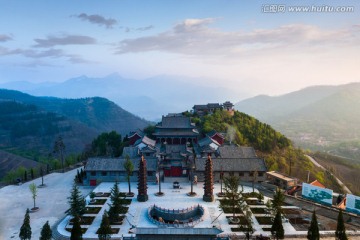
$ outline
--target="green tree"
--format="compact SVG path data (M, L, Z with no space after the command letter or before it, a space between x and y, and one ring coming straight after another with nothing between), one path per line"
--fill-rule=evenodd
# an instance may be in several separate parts
M30 213L29 209L27 209L26 212L23 223L20 229L19 238L22 240L30 240L31 238L32 230L31 232L30 219L29 213Z
M122 204L121 203L120 192L118 186L118 182L115 182L113 187L111 189L111 194L110 198L111 200L111 204L109 210L109 217L111 222L118 222L119 220L119 215L121 212L123 208Z
M75 216L74 220L73 221L73 227L71 231L71 235L70 240L80 240L84 239L82 237L82 231L80 223L80 219L79 216Z
M53 152L59 155L61 162L62 170L64 173L64 159L65 149L65 145L61 136L60 136L55 140Z
M91 147L91 155L98 156L102 156L117 157L121 155L122 147L122 138L120 134L119 134L115 131L108 132L110 133L105 132L101 134L95 139L93 141Z
M343 217L342 209L340 209L338 216L337 223L337 227L335 232L335 236L337 240L346 240L348 239L346 234L346 230Z
M245 203L245 198L242 196L243 188L240 184L242 190L239 190L239 185L240 181L239 177L235 176L224 177L224 189L225 193L224 198L227 201L222 201L220 204L221 207L224 208L228 207L228 205L232 208L233 218L235 218L235 213L237 208L244 212L247 208L247 206Z
M43 226L41 231L41 235L39 240L51 240L52 236L52 231L50 227L48 220Z
M276 239L284 239L284 229L282 223L281 212L279 211L277 211L272 225L271 228L271 233L274 237Z
M240 225L240 229L245 235L247 240L249 240L251 236L254 232L253 226L253 222L251 217L252 213L250 211L246 211L244 214L245 219L246 219L245 223Z
M272 201L272 209L274 213L277 212L282 212L282 210L281 208L284 202L285 198L284 193L280 190L282 189L277 188Z
M102 221L99 229L98 230L98 236L99 240L107 240L111 239L112 229L110 225L109 219L106 212L105 211L102 217Z
M33 180L34 178L34 171L32 167L30 170L31 179Z
M312 219L309 227L307 235L307 239L312 240L319 240L320 238L319 229L316 214L314 209L312 216Z
M127 176L126 176L128 183L129 193L127 194L131 194L131 189L130 178L134 169L134 166L131 160L130 159L129 155L126 155L125 159L126 159L124 163L124 167L126 171Z
M70 197L68 197L68 202L70 205L70 210L69 210L71 215L74 216L74 217L83 215L85 211L85 201L83 196L82 196L78 187L74 181Z
M29 185L30 192L31 192L34 204L34 209L36 208L35 201L36 201L37 193L37 187L35 183L33 183Z

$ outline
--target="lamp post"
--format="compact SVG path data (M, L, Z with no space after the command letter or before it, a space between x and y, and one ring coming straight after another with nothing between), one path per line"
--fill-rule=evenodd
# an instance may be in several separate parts
M191 192L187 194L189 195L187 196L196 196L196 193L194 192L193 191L194 174L195 165L193 161L189 164L189 168L191 173L191 179L190 177L191 185Z
M158 164L157 168L158 172L159 188L159 192L154 195L158 196L163 196L164 194L161 190L161 175L160 168L162 160L164 160L164 154L163 156L161 153L160 158L158 158Z

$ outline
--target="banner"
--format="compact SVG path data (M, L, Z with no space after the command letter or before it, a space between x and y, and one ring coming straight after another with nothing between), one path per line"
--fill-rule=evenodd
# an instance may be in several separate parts
M356 214L360 214L360 197L351 194L347 194L346 199L346 211L351 212Z
M333 191L330 189L322 188L305 183L303 183L302 186L302 195L303 197L313 201L316 202L327 205L332 205L332 199Z

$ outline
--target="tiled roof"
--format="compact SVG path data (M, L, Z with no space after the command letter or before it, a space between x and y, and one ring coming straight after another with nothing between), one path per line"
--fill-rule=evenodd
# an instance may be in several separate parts
M256 171L263 172L267 171L266 165L264 159L256 158L235 158L237 159L231 158L212 158L213 166L213 171L221 171L221 169L226 172L247 172ZM195 161L197 171L204 171L205 169L206 158L200 158Z
M130 146L128 147L124 147L122 156L125 158L127 155L131 158L134 158L139 156L139 151L138 147Z
M192 130L189 129L188 131L162 131L156 132L152 135L157 136L195 136L199 135L198 131L194 129Z
M257 157L254 148L250 147L240 147L236 145L223 145L225 146L220 146L218 150L219 150L219 154L221 157L222 158L255 158Z
M190 118L185 116L182 116L173 115L169 116L163 116L162 118L162 122L156 127L161 128L193 128L193 126L191 124Z
M125 171L124 166L125 159L123 158L89 158L87 162L85 167L85 171ZM146 158L147 166L147 170L150 171L156 171L157 167L157 158ZM140 158L135 158L137 159L130 159L133 163L134 167L134 171L137 171L139 166Z

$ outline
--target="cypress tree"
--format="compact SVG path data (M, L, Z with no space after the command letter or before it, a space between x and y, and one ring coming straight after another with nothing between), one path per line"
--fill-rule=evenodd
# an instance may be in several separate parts
M70 240L80 240L84 239L82 237L82 232L80 222L80 218L77 216L75 216L73 223L73 227L71 231L71 235Z
M285 197L283 192L278 188L277 188L273 198L272 204L272 208L273 212L282 212L281 207L283 204Z
M80 216L84 214L85 212L85 202L84 198L81 194L75 182L74 181L70 197L68 197L68 202L70 205L70 214L73 216Z
M30 170L31 179L33 180L34 178L34 172L32 167Z
M349 238L347 238L345 226L343 218L342 209L340 209L337 221L337 227L335 232L335 236L337 240L346 240Z
M319 229L316 214L314 209L314 211L312 217L312 218L308 231L307 235L307 239L312 240L319 240L320 238Z
M271 233L274 237L276 239L284 239L284 229L282 224L281 213L280 211L277 211L271 228Z
M107 240L111 239L112 230L110 224L109 219L106 212L105 212L102 217L102 221L99 229L98 230L98 236L99 240Z
M26 182L28 180L27 177L27 171L25 169L24 174L24 181Z
M29 209L27 209L26 212L23 223L20 229L19 238L22 240L30 240L31 238L32 230L31 232L30 219L29 213L30 213Z
M48 220L43 226L42 230L41 231L41 235L39 240L51 240L52 236L52 231L50 227Z

